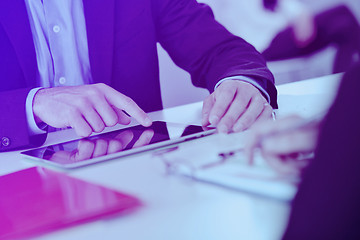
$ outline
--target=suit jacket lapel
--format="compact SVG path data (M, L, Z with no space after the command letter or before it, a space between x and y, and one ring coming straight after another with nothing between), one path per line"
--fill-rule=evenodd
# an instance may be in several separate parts
M84 7L84 11L86 23L89 53L90 63L93 79L95 83L103 82L107 84L111 82L114 39L114 0L83 0Z
M9 38L12 43L18 58L19 63L23 71L25 79L29 87L34 87L36 82L37 68L36 55L32 35L28 16L24 0L2 0L0 3L0 22L7 33Z

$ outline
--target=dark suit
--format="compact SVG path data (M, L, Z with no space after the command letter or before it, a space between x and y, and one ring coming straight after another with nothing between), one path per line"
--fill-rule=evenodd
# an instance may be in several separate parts
M211 92L218 81L226 76L243 75L254 78L270 95L272 105L276 108L276 91L272 75L266 67L265 62L255 49L240 38L233 36L214 20L213 15L209 7L191 0L84 0L84 11L86 22L90 63L93 79L95 83L103 82L130 97L146 112L162 109L160 89L156 43L160 42L170 55L177 65L190 72L194 86L206 88ZM33 41L25 5L23 0L2 0L0 4L0 74L1 78L0 95L0 138L5 136L10 138L10 146L0 148L0 152L29 144L24 105L27 94L30 88L36 87L35 80L38 73Z
M337 97L328 115L322 128L317 149L315 158L304 174L303 179L293 203L291 215L284 239L360 239L360 125L360 108L358 104L360 83L360 64L349 72L348 72L344 78Z

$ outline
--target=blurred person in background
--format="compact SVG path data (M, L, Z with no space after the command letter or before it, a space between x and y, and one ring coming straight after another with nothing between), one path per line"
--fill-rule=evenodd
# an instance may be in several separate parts
M354 103L358 100L360 85L360 64L356 64L344 75L336 98L331 108L323 120L306 121L298 117L290 117L260 125L254 126L246 149L247 157L252 161L254 149L259 149L267 162L278 171L284 174L297 174L301 176L301 180L298 191L292 203L292 208L288 224L283 239L360 239L360 150L360 125L360 108ZM314 151L314 156L311 160L302 158L307 154Z
M263 51L263 55L267 61L273 61L282 60L311 55L320 51L329 46L336 46L336 54L333 66L333 73L343 72L349 69L349 67L360 61L360 27L356 18L348 7L343 5L332 6L330 9L314 14L305 3L297 0L263 0L263 4L265 8L271 11L281 12L286 15L290 22L289 26L276 35L268 47Z

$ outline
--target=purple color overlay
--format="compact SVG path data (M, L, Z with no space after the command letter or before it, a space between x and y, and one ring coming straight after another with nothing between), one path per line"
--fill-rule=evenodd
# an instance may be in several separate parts
M94 82L101 82L109 85L133 99L139 106L147 112L161 109L162 108L156 43L160 43L169 54L176 64L190 73L192 82L195 86L205 88L212 92L217 82L221 79L227 77L241 75L254 79L263 89L269 93L273 107L277 107L276 92L273 76L267 68L265 60L253 47L242 39L231 34L215 20L210 8L193 0L150 0L128 1L102 0L104 1L84 1L84 11L86 23L91 70ZM43 144L44 136L34 140L29 139L24 108L27 94L31 88L36 87L37 68L36 63L36 56L24 1L20 0L0 1L0 74L2 78L0 88L0 137L9 137L11 145L4 147L0 147L0 151L5 151L27 146L31 144Z
M317 14L314 18L314 22L316 31L314 39L307 46L299 46L294 36L293 28L292 25L276 35L268 48L262 53L266 60L273 61L293 58L305 56L309 56L315 54L329 46L334 46L336 49L336 54L333 66L333 72L335 73L347 71L350 67L360 60L360 26L357 20L350 10L346 6L341 5Z
M302 239L360 239L360 153L359 149L360 125L360 108L355 104L358 100L359 96L360 80L360 65L358 65L346 74L341 84L337 97L324 122L321 132L317 149L315 153L315 158L304 172L303 180L300 185L299 190L292 204L292 210L289 222L284 238L293 240Z
M77 179L67 176L65 174L38 167L40 168L31 168L0 177L0 239L26 238L65 227L71 226L105 217L113 216L120 213L128 213L141 205L140 201L133 197L96 185Z

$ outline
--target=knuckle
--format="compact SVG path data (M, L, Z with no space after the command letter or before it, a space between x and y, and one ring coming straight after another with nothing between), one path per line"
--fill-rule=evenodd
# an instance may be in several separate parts
M67 116L71 119L74 119L80 116L80 112L78 108L73 106L68 106L70 107L66 108L65 112Z
M210 104L212 100L211 101L212 95L210 95L206 97L203 102L203 106L209 105Z
M213 99L214 95L210 95L206 97L203 102L203 111L210 111L210 110L212 107L214 103Z
M83 97L81 97L77 98L74 102L74 103L78 108L82 109L86 109L89 105L89 100L87 98Z
M220 118L221 117L222 117L226 110L223 106L215 105L212 109L210 113L212 115L214 115Z
M224 122L227 126L231 126L234 125L234 124L236 120L237 119L233 116L227 116L223 118L223 124Z
M225 96L229 96L229 97L234 95L236 90L235 88L229 87L225 87L227 88L223 88L221 92L221 94L224 94Z
M253 98L252 99L253 102L259 104L265 104L265 103L264 99L265 100L262 96L258 94L254 94Z
M104 83L98 83L94 84L96 87L100 88L109 87Z
M100 84L104 84L102 83L96 83L98 84L89 85L86 92L88 96L100 96L102 95L101 86Z
M124 96L123 101L124 106L131 106L133 103L133 101L130 97Z
M268 115L272 115L273 111L273 108L269 105L265 105L264 109L262 114Z
M242 122L244 126L248 127L252 124L254 120L253 117L248 116L244 116L241 118L241 122Z

